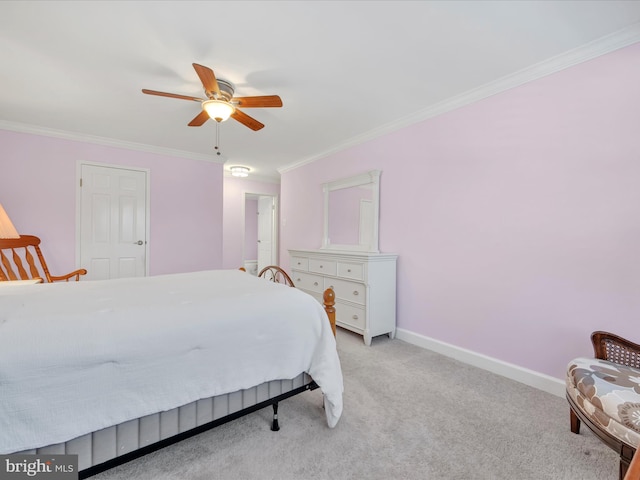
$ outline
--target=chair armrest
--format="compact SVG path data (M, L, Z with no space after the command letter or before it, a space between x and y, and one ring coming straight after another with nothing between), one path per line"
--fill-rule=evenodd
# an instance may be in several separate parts
M594 350L594 354L596 358L613 362L618 364L636 368L640 368L640 345L639 345L612 333L601 331L592 332L591 338Z
M62 281L67 281L67 282L73 277L75 277L75 281L79 281L79 279L80 275L84 275L88 272L87 271L86 269L79 269L62 276L50 276L51 282Z

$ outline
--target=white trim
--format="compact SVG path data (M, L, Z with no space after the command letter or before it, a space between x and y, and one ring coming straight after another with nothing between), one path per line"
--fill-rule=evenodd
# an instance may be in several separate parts
M330 155L408 126L448 112L554 73L638 42L640 42L640 21L617 32L605 36L581 46L503 77L497 80L452 97L405 117L354 137L322 153L292 163L276 169L281 174L300 167Z
M273 205L272 228L272 258L274 259L275 265L280 265L279 254L280 231L279 228L279 195L275 194L277 195L273 195Z
M446 356L519 382L554 395L564 398L565 394L565 382L560 379L512 364L475 352L403 329L396 328L396 338L417 346L427 349Z
M0 120L0 129L17 132L45 136L106 146L146 152L194 160L206 161L216 163L224 163L224 159L217 158L214 154L208 155L185 151L131 142L103 137L64 131L55 129Z

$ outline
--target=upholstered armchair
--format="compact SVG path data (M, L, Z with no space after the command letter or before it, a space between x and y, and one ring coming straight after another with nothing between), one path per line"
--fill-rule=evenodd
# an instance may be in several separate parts
M627 480L631 477L625 477L640 441L640 346L615 334L596 330L591 336L595 358L576 358L569 363L566 380L566 395L570 408L570 423L572 432L578 434L582 422L606 444L620 454L619 478Z

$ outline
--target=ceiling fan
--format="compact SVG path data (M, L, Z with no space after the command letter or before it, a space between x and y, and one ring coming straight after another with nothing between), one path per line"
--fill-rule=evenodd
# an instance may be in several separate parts
M220 123L230 117L255 131L262 129L265 125L241 111L238 107L247 108L282 107L282 100L278 95L239 97L234 97L234 86L229 82L215 77L213 70L205 66L194 63L192 64L204 87L204 92L207 98L201 98L146 89L142 89L142 93L201 102L202 110L188 125L193 126L202 126L210 117Z

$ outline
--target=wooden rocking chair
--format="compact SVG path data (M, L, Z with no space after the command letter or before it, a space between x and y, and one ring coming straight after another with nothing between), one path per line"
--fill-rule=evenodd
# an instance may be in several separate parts
M87 269L79 269L62 276L52 276L50 273L39 246L41 242L40 238L30 235L22 235L18 238L0 239L0 281L33 280L40 279L45 282L68 281L71 279L78 281L81 275L86 275ZM42 275L36 263L39 262L43 274Z

